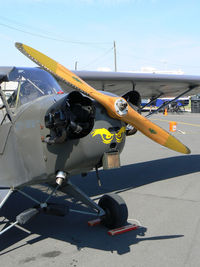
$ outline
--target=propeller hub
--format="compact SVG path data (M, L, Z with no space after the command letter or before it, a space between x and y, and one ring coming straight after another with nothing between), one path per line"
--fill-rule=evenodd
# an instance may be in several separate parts
M115 109L117 113L121 116L123 116L127 114L128 110L128 105L127 101L122 98L120 98L116 100L115 103Z

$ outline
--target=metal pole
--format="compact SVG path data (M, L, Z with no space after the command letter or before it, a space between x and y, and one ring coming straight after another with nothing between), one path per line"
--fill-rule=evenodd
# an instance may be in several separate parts
M75 64L75 70L77 70L78 61L76 61Z
M114 40L114 60L115 72L117 72L117 65L116 52L116 43Z

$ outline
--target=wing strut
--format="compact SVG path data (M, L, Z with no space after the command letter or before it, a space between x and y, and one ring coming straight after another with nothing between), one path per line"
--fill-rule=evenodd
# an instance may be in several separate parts
M189 92L199 86L197 85L190 85L188 89L173 99L164 103L156 110L151 112L144 117L149 117L156 113L164 107L168 106L170 103L175 101L179 98L185 94Z

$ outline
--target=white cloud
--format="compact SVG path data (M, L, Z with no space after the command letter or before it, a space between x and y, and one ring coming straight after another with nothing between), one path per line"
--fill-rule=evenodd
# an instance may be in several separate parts
M96 69L98 70L96 71L101 71L108 72L113 71L108 67L100 67Z

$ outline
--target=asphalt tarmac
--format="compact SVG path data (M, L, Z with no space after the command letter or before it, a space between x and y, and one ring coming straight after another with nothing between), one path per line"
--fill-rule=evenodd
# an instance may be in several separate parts
M139 221L143 225L140 229L112 237L107 234L107 229L102 226L89 227L86 222L94 217L87 215L70 213L64 217L58 217L40 214L21 229L15 227L0 237L0 258L1 266L53 266L86 267L102 266L109 267L126 266L149 267L190 266L195 267L200 266L200 256L199 252L200 240L200 114L185 114L165 116L161 114L156 115L151 118L154 122L169 131L169 121L177 121L177 131L173 134L192 150L191 155L183 155L160 146L139 133L127 138L126 145L121 155L121 168L108 171L99 171L102 182L102 188L98 187L95 172L90 173L87 177L78 176L71 178L73 182L94 199L98 200L100 195L110 192L116 192L123 197L127 204L129 212L129 222ZM34 204L18 193L12 195L2 209L0 215L0 228L6 225L8 219L14 221L16 214ZM47 188L43 186L29 188L25 190L41 201L47 196ZM62 194L58 194L56 201L69 203L72 207L76 207Z

